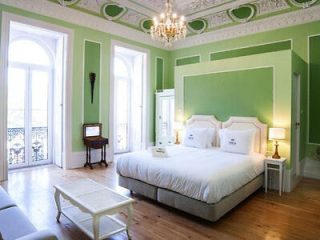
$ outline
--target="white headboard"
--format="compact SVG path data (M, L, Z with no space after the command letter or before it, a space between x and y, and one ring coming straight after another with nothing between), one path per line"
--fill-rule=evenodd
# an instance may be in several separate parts
M255 140L255 151L261 153L261 154L265 154L267 149L267 125L262 123L255 117L230 117L227 121L222 123L222 128L228 128L236 130L253 129L257 130L256 131Z
M217 120L214 116L208 115L192 115L192 116L188 121L187 119L186 126L188 128L196 127L201 128L214 128L216 133L215 145L218 146L219 144L219 135L218 133L222 126L222 122Z

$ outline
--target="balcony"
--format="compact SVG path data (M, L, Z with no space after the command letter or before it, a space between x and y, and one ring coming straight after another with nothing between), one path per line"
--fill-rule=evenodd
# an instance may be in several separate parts
M27 156L25 156L27 151L25 145L25 128L8 128L7 143L7 154L8 164L9 168L15 166L28 165ZM31 152L32 162L39 162L48 159L48 127L33 127L31 134L32 134L31 139Z

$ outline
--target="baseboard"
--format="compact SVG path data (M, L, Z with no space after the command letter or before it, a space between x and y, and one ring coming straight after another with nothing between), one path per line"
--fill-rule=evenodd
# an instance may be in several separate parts
M73 151L71 160L67 162L66 167L66 169L70 169L79 168L83 167L86 161L86 152L84 151L80 152L74 152ZM101 160L101 149L95 149L91 151L91 161L93 162L97 162ZM112 162L109 149L107 147L106 152L106 159L108 163Z
M318 160L314 160L309 158L305 161L304 165L304 169L303 173L304 177L311 178L320 179L320 161Z

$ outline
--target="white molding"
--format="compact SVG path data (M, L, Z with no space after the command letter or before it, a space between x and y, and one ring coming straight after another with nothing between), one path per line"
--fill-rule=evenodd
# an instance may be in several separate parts
M306 9L303 9L288 13L250 22L233 26L210 32L199 35L188 37L183 41L176 42L174 49L178 49L190 47L224 40L231 39L252 34L264 32L302 24L320 20L320 4Z
M311 7L267 18L233 26L214 31L212 31L199 35L188 37L183 41L176 42L171 49L165 48L161 42L151 40L150 35L135 29L85 13L81 12L77 10L61 6L61 5L42 0L22 1L24 0L0 0L0 3L34 13L61 20L78 25L119 36L162 49L168 51L214 42L225 40L257 33L269 31L320 20L320 5L316 5ZM189 20L198 17L197 13L192 15L188 16ZM127 2L126 0L122 0L118 3ZM239 5L239 1L238 3L233 3L235 6ZM250 1L243 1L244 3L248 3Z
M69 161L68 169L80 168L84 167L84 165L86 162L86 151L82 151L80 152L72 152L72 155L70 163ZM101 149L92 149L91 152L91 160L93 163L101 160ZM107 146L106 151L106 159L107 163L110 163L114 161L112 160L110 160L110 150ZM105 166L103 165L102 165L103 167Z
M316 37L320 36L320 34L315 34L313 35L308 35L307 42L307 52L308 70L307 88L307 144L316 146L320 146L320 143L314 143L310 142L310 38L315 37Z
M23 10L42 15L56 19L62 20L73 24L78 25L85 27L108 33L124 38L129 38L135 41L159 48L166 49L160 42L152 40L149 34L145 33L123 25L95 16L86 13L70 8L64 7L59 4L53 3L49 1L39 0L25 1L27 0L0 0L0 4L4 4L9 6L16 7Z
M1 114L0 123L0 182L8 179L7 149L7 132L6 134L7 126L7 81L8 53L9 42L10 20L6 14L2 14L1 34L1 38L0 63L1 61L0 68L0 116Z

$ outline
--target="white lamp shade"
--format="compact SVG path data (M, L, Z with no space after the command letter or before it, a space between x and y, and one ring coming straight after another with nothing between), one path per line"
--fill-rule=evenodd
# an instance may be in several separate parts
M269 128L269 139L272 140L281 140L285 139L285 129L283 128Z
M183 123L180 121L175 121L174 124L174 129L177 130L181 130L183 127Z

